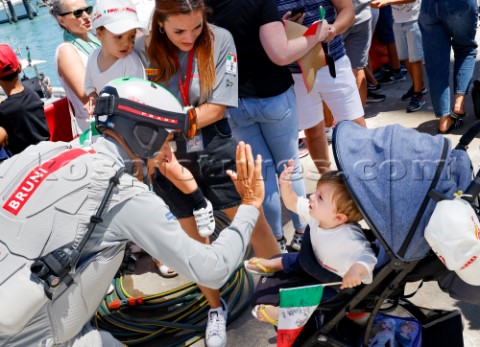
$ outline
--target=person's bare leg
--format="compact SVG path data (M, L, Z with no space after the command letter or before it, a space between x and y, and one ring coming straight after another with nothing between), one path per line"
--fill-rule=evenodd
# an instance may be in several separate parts
M313 127L308 129L304 129L305 136L305 140L311 157L317 169L320 174L330 171L330 163L328 147L328 142L325 133L325 123L322 119L322 121Z
M397 51L395 42L390 44L385 45L387 50L387 53L389 57L390 64L393 70L397 70L401 67L399 58L398 57L398 53Z
M188 218L184 218L177 220L181 223L182 228L191 238L203 243L208 244L210 239L207 237L201 237L198 233L197 229L197 225L193 216ZM220 295L220 291L216 289L213 289L198 285L199 288L204 295L211 308L213 309L221 307Z
M275 255L280 254L280 249L272 230L265 217L262 208L260 214L251 236L250 243L253 249L254 255L258 257L269 259ZM239 207L233 207L223 211L232 221Z
M455 94L454 97L454 101L453 112L462 115L465 113L464 109L464 105L465 95L463 94Z
M360 117L353 120L352 121L366 128L367 127L365 119L363 116Z
M378 82L375 77L373 73L371 68L370 60L370 58L367 67L364 68L365 75L367 80L370 84L375 86L378 85Z
M359 92L363 108L366 104L367 94L367 82L365 73L364 69L353 68L352 70L355 77L356 82Z
M330 110L324 101L322 101L323 106L323 110L324 116L325 127L332 127L334 121L333 116Z
M422 61L414 62L410 62L406 59L405 63L408 71L412 79L413 83L413 89L414 93L419 93L422 91L423 85L423 63Z

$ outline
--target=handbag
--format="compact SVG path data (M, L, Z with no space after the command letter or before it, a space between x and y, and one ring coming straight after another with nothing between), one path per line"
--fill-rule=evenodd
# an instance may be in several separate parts
M422 343L422 333L423 327L417 319L413 317L400 317L382 313L378 313L375 317L369 340L368 346L373 346L375 347L384 346L413 347L419 347L424 346Z
M412 313L422 326L422 347L428 347L449 346L462 347L464 346L462 317L459 310L447 310L423 308L415 305L408 301L403 301L399 304Z

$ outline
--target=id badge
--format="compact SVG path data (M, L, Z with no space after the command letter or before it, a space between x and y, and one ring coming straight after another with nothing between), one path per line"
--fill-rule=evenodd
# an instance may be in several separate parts
M202 151L204 150L202 133L200 132L192 139L187 141L186 145L186 149L187 153L197 152Z

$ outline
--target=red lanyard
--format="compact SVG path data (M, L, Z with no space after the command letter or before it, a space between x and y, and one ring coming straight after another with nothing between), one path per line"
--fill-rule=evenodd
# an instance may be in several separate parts
M187 69L186 71L185 80L185 84L183 83L181 73L181 67L179 62L177 59L177 66L180 72L179 80L178 82L180 91L184 105L184 106L188 106L190 105L188 95L189 97L189 90L190 82L192 74L193 59L194 53L194 49L191 49L189 52Z

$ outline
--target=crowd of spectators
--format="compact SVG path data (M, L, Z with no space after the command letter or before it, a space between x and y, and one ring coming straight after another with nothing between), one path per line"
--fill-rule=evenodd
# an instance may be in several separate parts
M266 197L250 241L256 257L268 259L279 253L288 253L282 222L280 192L278 183L288 165L289 193L305 203L306 192L300 174L299 151L299 131L304 131L307 148L320 174L330 171L327 134L334 122L353 121L366 128L364 108L370 103L389 102L381 89L409 78L412 86L400 97L406 103L406 113L423 109L429 92L440 133L447 133L460 124L465 115L465 95L469 92L477 51L475 38L479 7L475 0L289 0L148 0L132 2L128 0L97 0L94 8L83 0L52 0L49 11L64 31L64 42L56 49L56 66L59 79L69 101L69 115L72 119L73 135L89 129L95 101L103 87L117 77L133 77L152 80L170 91L184 107L193 108L196 114L197 132L186 142L173 137L177 150L167 164L150 167L147 175L139 177L167 204L185 232L192 238L206 244L214 227L212 210L222 210L232 221L242 200L225 170L234 170L237 143L242 140L251 145L253 154L262 156ZM29 145L50 139L42 103L36 94L21 86L18 77L21 67L8 45L0 45L0 85L8 96L0 106L0 142L7 157L21 152ZM207 322L206 343L208 347L225 346L228 309L218 290L200 286L210 305ZM295 203L289 208L295 231L289 249L300 250L306 223L298 214ZM282 21L294 22L298 31L319 24L315 34L290 38ZM454 51L452 103L449 86L450 49ZM167 277L176 274L175 270L157 262L160 273ZM50 80L42 74L43 87L51 97ZM251 268L265 268L270 263L257 261ZM312 68L322 55L325 61L320 68ZM333 115L333 123L325 125L326 114ZM384 52L381 59L370 51ZM215 166L216 161L223 163L221 168Z

